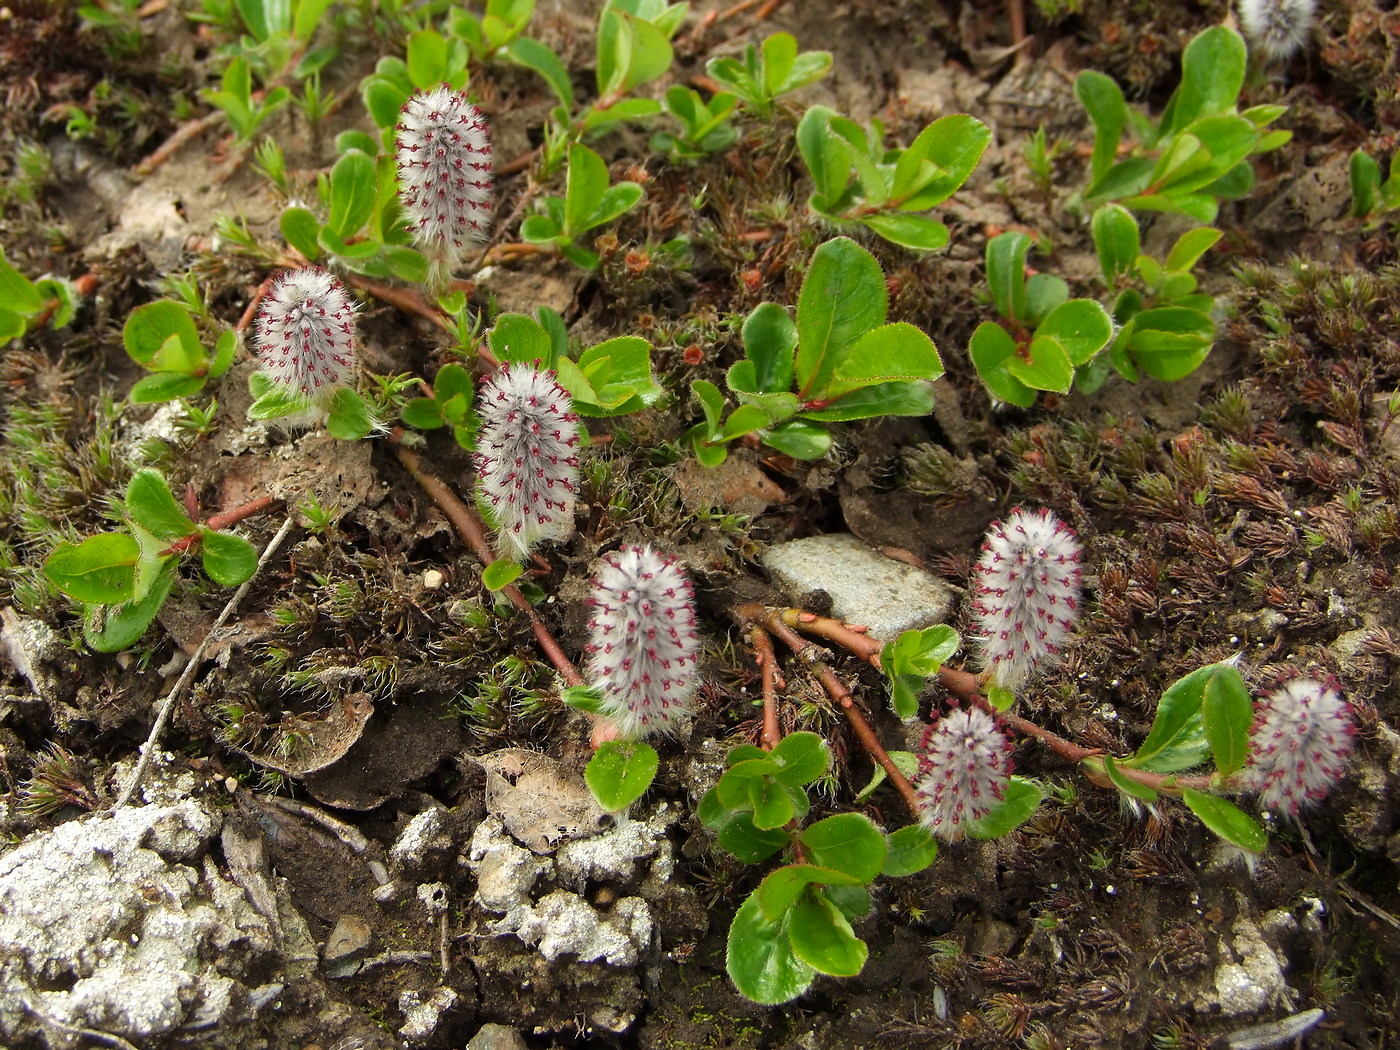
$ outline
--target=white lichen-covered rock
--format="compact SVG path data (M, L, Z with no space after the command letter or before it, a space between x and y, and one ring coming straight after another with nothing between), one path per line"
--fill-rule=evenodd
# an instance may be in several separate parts
M415 870L423 866L430 854L451 848L451 840L447 832L445 811L440 807L433 806L411 818L390 849L389 860L396 871Z
M555 855L556 871L560 883L576 891L582 891L589 881L619 884L627 884L634 880L643 862L649 861L654 869L659 860L669 876L672 864L670 845L665 833L675 819L664 805L646 821L622 819L614 826L590 837L566 842L558 848Z
M506 831L500 817L490 816L480 822L474 832L467 861L476 878L475 902L482 908L500 914L507 914L516 909L529 906L531 892L538 878L552 869L552 862L538 857L531 851L519 845Z
M428 993L412 990L401 993L398 1006L405 1016L405 1022L398 1033L412 1046L421 1044L432 1037L436 1032L444 1015L456 1005L460 997L456 991L444 985Z
M602 961L615 966L633 966L650 943L653 927L650 910L645 901L637 897L622 898L606 913L596 911L583 897L558 889L544 897L534 907L517 912L519 925L512 931L504 928L507 919L495 925L499 932L515 932L523 942L536 946L542 955L551 961L565 954L575 955L580 962Z
M1221 945L1222 960L1213 974L1213 988L1200 997L1196 1005L1203 1010L1218 1009L1221 1014L1232 1017L1246 1016L1282 1005L1291 1005L1291 997L1284 971L1287 965L1286 959L1267 943L1258 925L1243 912L1232 924L1232 938L1222 938Z
M182 1026L201 1027L238 1021L248 1010L248 994L237 980L244 967L275 947L271 931L243 894L208 865L202 877L195 860L219 829L219 821L189 800L176 805L126 808L111 815L70 822L32 836L0 858L0 1013L0 1035L9 1046L41 1038L52 1048L76 1047L82 1039L72 1029L95 1029L144 1045Z

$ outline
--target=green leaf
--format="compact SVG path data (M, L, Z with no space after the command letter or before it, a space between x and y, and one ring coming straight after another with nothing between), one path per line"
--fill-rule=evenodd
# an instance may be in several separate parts
M882 874L892 877L900 877L916 874L931 865L937 856L937 844L929 830L921 824L911 824L887 835L888 850Z
M1202 711L1204 732L1220 775L1226 777L1243 767L1248 754L1250 730L1253 722L1253 706L1248 690L1240 673L1234 666L1219 664L1204 686Z
M159 540L167 544L195 533L198 529L176 501L164 477L154 469L144 468L137 471L129 481L125 494L126 508L132 518Z
M1041 790L1035 783L1013 775L1005 786L1002 801L986 815L965 825L967 836L974 838L985 839L998 838L1010 832L1030 818L1038 806L1042 797Z
M580 414L602 416L637 410L629 405L634 398L644 404L652 404L661 393L651 370L650 355L652 347L646 339L636 336L619 336L590 347L579 356L578 365L593 391L593 395L575 406Z
M231 366L236 353L241 344L241 337L239 332L232 327L223 331L216 342L213 360L208 371L208 378L215 379L222 377Z
M356 391L347 387L336 391L328 406L327 430L333 437L343 440L358 440L368 435L375 428L375 423L364 401Z
M1053 391L1063 394L1068 393L1073 382L1074 366L1065 349L1055 338L1036 334L1032 339L1025 356L1015 355L1006 362L1006 369L1012 377L1032 389Z
M250 578L256 570L258 562L258 553L249 541L231 533L219 532L206 528L201 528L201 551L204 570L216 583L225 586L238 586Z
M509 558L498 558L485 567L482 573L482 583L490 592L496 592L513 583L521 576L524 570L524 566Z
M739 744L732 748L725 756L725 763L726 769L731 768L742 762L757 760L767 761L770 753L757 746L749 744ZM777 763L768 771L774 774L777 770Z
M873 231L890 242L913 251L929 252L938 251L946 247L950 239L950 231L944 223L925 216L903 213L885 213L862 216L859 221Z
M797 39L787 32L779 32L771 35L762 42L761 48L764 92L770 98L777 96L783 90L783 86L792 70L798 53Z
M57 589L74 600L89 604L110 604L124 601L132 596L136 563L141 555L137 541L129 533L100 533L76 545L62 540L44 562L41 572Z
M1138 368L1151 377L1166 381L1175 381L1195 370L1209 353L1215 334L1215 322L1206 314L1184 307L1160 307L1140 312L1134 318L1134 328L1127 341L1127 348Z
M204 352L195 326L187 310L174 300L159 300L136 308L129 316L123 330L124 346L132 359L152 371L195 373L204 363Z
M1382 173L1379 163L1362 149L1358 148L1352 153L1349 164L1349 178L1353 198L1351 211L1352 217L1365 218L1380 210L1381 202Z
M116 652L134 645L145 632L158 613L170 591L176 574L177 558L171 557L165 559L144 597L138 601L124 602L115 606L91 605L86 607L83 618L84 638L89 647L98 652Z
M570 76L557 55L548 46L529 38L518 38L506 48L504 53L518 63L534 70L544 78L564 108L570 111L574 109L574 96Z
M374 160L365 154L355 151L343 155L333 167L330 178L330 196L327 228L342 240L360 231L373 213L376 198L377 186Z
M1158 792L1150 787L1127 777L1122 773L1116 761L1110 755L1103 755L1101 761L1101 765L1110 782L1120 791L1127 796L1146 802L1154 802L1158 796ZM1094 758L1084 760L1088 762L1095 762Z
M819 894L816 900L800 902L793 907L788 922L788 933L794 954L803 962L820 972L834 976L849 977L860 973L869 954L866 945L853 933L849 922L836 906Z
M419 397L412 399L402 406L400 414L402 422L408 426L424 430L438 429L445 425L441 410L436 399Z
M854 921L868 914L870 910L870 894L865 885L827 885L820 890L821 895L838 908L848 921Z
M844 193L850 182L852 162L850 146L830 129L831 119L835 116L835 112L823 106L812 106L806 112L797 127L796 140L799 150L814 182L817 197L827 206L833 205Z
M499 361L532 366L537 360L546 368L553 367L552 343L546 330L528 315L514 313L504 313L498 316L495 324L488 335L488 345Z
M1140 231L1136 220L1128 210L1117 204L1105 204L1096 209L1091 221L1092 234L1105 280L1112 286L1120 276L1131 274L1140 249Z
M202 389L207 381L203 377L182 372L156 372L137 381L128 393L128 400L134 404L160 403L194 395Z
M1074 299L1063 303L1051 311L1036 329L1037 340L1041 337L1052 337L1064 351L1074 366L1084 365L1108 344L1113 334L1113 322L1099 302L1088 299ZM1030 351L1035 358L1035 340Z
M1218 242L1223 235L1222 231L1207 227L1201 227L1186 232L1179 237L1170 250L1164 266L1167 271L1183 273L1190 270L1208 250Z
M1247 63L1247 48L1239 34L1226 26L1216 25L1198 34L1187 46L1183 54L1180 86L1170 101L1162 119L1162 131L1164 135L1183 129L1201 118L1233 111L1243 84Z
M279 418L308 411L314 406L309 400L272 382L264 373L257 372L249 377L248 386L254 400L248 411L248 419L253 420L262 420Z
M799 837L811 861L820 866L834 868L853 876L863 883L868 883L878 874L884 865L887 847L884 836L866 816L856 813L843 813L828 817L811 825L801 832Z
M846 358L837 368L827 389L827 397L834 400L858 388L892 382L935 381L945 373L936 345L923 331L911 324L899 322L871 329L856 339Z
M986 697L990 705L997 711L1006 711L1015 703L1015 697L1013 693L1001 686L992 685L987 688Z
M384 260L391 274L399 280L413 284L425 283L428 273L428 262L425 256L414 249L400 245L387 245L384 250Z
M956 654L961 646L961 635L954 629L944 623L920 630L910 630L903 632L892 642L885 644L881 654L881 664L887 675L912 675L925 678L935 675L946 661Z
M816 250L800 292L797 313L798 347L795 364L801 397L812 400L822 395L836 370L860 336L885 322L888 300L884 276L873 256L849 239L842 237L827 242Z
M1111 78L1094 70L1084 70L1079 73L1074 84L1075 94L1088 113L1095 128L1094 144L1091 159L1092 182L1099 182L1108 171L1117 155L1126 119L1126 104L1121 90Z
M600 745L585 770L585 779L599 805L608 812L621 812L642 796L652 783L659 766L659 758L654 748L644 742L615 740Z
M1031 244L1029 236L1017 231L1011 231L992 238L988 241L985 253L987 276L994 307L1001 316L1009 320L1025 320L1027 316L1025 292L1025 260Z
M568 150L568 168L566 178L565 203L563 231L574 236L590 228L592 218L609 184L607 166L598 154L582 144L575 144Z
M753 811L753 823L758 830L769 830L781 828L794 818L795 807L786 786L767 776L748 781L748 791L750 804Z
M934 400L932 384L921 380L912 382L892 382L860 387L836 398L825 408L804 409L801 414L808 419L827 421L846 421L883 416L926 416L932 411Z
M754 825L751 813L742 811L734 814L717 832L717 838L720 845L744 863L759 863L776 853L790 842L790 835L782 829L762 830Z
M596 208L588 220L588 228L594 228L612 221L637 205L645 194L642 187L635 182L625 181L608 187L604 192Z
M1204 730L1202 707L1206 683L1221 665L1213 664L1198 669L1172 683L1161 696L1149 735L1127 765L1160 773L1173 773L1200 765L1211 751Z
M295 39L305 42L310 40L321 20L333 0L297 0L292 25L292 34Z
M1256 853L1262 852L1267 845L1267 836L1260 824L1226 799L1187 788L1183 790L1183 800L1192 811L1211 831L1239 848Z
M797 420L792 420L762 432L761 436L764 443L781 453L803 461L818 459L827 454L832 444L831 435L826 429L817 425Z
M737 761L727 769L718 782L717 787L720 801L726 806L732 809L747 808L751 807L750 785L767 777L771 777L779 768L777 764L769 760L766 753L761 753L762 757L752 757Z
M753 364L753 384L751 392L785 392L791 390L794 364L794 354L798 341L798 329L787 310L775 303L768 302L758 305L746 318L742 330L745 358Z
M785 912L795 904L809 885L861 885L860 880L844 872L810 864L790 864L779 868L770 873L759 886L757 894L764 916L775 923L781 921Z
M935 120L919 134L900 160L902 165L908 156L932 162L936 174L899 205L906 211L922 211L942 203L966 182L982 156L992 137L991 130L979 120L966 114L953 114Z
M909 780L916 779L918 770L918 758L911 751L893 750L887 753L897 769ZM885 770L877 763L874 767L870 781L856 796L855 803L864 803L887 778Z
M0 346L3 346L24 333L26 326L24 318L19 314L11 310L0 307Z
M983 322L974 332L969 345L969 355L980 377L995 398L1022 407L1028 407L1035 402L1035 391L1014 377L1009 370L1010 363L1018 358L1015 342L1007 331L995 322Z
M730 927L726 955L726 969L737 990L748 999L760 1004L773 1005L788 1002L805 992L812 982L816 971L797 957L791 944L785 924L774 923L764 916L755 891L741 906Z
M35 315L43 309L43 300L35 285L8 262L0 248L0 300L9 310L22 315Z
M786 735L766 757L778 767L772 775L778 782L791 787L802 787L824 776L830 767L831 759L829 748L824 740L816 733L800 731Z
M622 81L622 90L630 91L640 85L656 79L665 73L671 66L674 58L673 50L666 35L653 22L623 14L630 27L629 54L626 66L626 74Z
M414 87L420 90L427 90L438 87L444 80L447 69L448 43L440 34L430 28L411 33L407 42L406 62Z

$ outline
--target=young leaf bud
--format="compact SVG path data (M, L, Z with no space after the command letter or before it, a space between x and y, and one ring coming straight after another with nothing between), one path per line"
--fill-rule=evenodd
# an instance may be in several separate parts
M1239 778L1242 787L1259 792L1262 807L1293 815L1308 801L1323 798L1344 771L1352 747L1353 721L1350 706L1335 687L1312 679L1296 679L1286 683L1256 705L1248 758Z
M262 372L279 387L323 407L337 389L353 384L355 360L355 304L342 284L328 272L314 266L283 272L263 300L254 328Z
M622 737L631 739L674 732L680 722L692 714L691 700L698 684L696 662L699 646L692 587L676 560L657 553L649 547L628 547L604 558L604 565L594 581L587 670L603 693L601 713L617 725Z
M486 238L490 220L492 179L491 151L485 120L475 106L465 97L445 85L431 91L414 93L405 104L395 133L400 199L419 247L430 260L432 284L443 285L466 251Z
M989 528L975 574L973 610L982 633L980 641L983 663L991 670L991 683L1012 691L1025 682L1042 661L1057 655L1078 618L1081 577L1076 533L1046 509L1038 513L1018 509Z
M556 382L556 373L524 366L504 364L481 387L479 402L480 427L475 455L481 502L497 529L499 539L512 556L522 560L537 542L567 538L574 529L573 513L578 477L578 417L573 413L570 395Z
M985 816L1001 799L1010 774L1010 743L991 715L978 707L948 712L926 729L919 755L919 779L915 787L922 813L922 822L934 833L951 841L960 838L965 823Z

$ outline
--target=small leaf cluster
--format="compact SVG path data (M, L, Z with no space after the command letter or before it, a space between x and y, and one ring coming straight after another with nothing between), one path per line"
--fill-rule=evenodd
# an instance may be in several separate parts
M710 59L705 67L709 76L727 90L746 111L760 117L766 117L772 114L776 100L781 96L814 83L828 75L832 66L832 55L826 51L799 52L796 39L790 33L778 32L767 37L759 48L751 43L746 46L742 59L734 56L721 56Z
M1384 213L1400 208L1400 148L1392 155L1388 171L1383 177L1379 162L1363 149L1359 148L1351 155L1349 167L1350 184L1352 196L1351 216L1365 220L1376 220Z
M257 552L243 538L194 523L176 501L165 479L156 471L145 467L135 473L124 492L124 531L100 533L76 544L66 541L59 543L42 566L43 575L61 592L84 605L83 626L85 641L94 650L111 653L134 645L154 619L173 586L180 554L198 546L206 575L222 586L237 586L249 578L257 567Z
M806 991L819 973L847 977L861 973L869 951L851 926L871 909L868 886L880 875L896 877L920 872L935 860L937 846L926 829L915 824L887 834L861 813L840 813L803 826L811 809L807 786L827 775L832 760L827 743L814 733L798 732L785 737L769 753L751 745L741 745L726 755L726 770L700 803L699 817L715 833L721 846L746 863L758 863L786 850L789 862L769 873L739 909L729 932L726 967L737 989L752 1001L768 1004L787 1002Z
M1073 88L1095 126L1089 184L1083 192L1083 201L1091 206L1116 201L1131 209L1186 214L1206 224L1215 221L1220 201L1242 198L1254 186L1254 170L1248 159L1284 145L1292 133L1267 127L1287 109L1280 105L1260 105L1238 112L1236 107L1246 74L1247 48L1236 30L1217 25L1197 35L1183 52L1181 81L1158 122L1127 105L1120 87L1109 77L1092 69L1080 72ZM1122 149L1125 131L1136 141L1130 150Z
M0 247L0 348L22 335L47 315L53 328L64 328L72 319L75 307L72 289L68 282L57 278L44 277L32 282L10 264Z
M873 119L868 130L824 106L812 106L798 124L796 142L816 187L807 204L811 211L836 226L860 224L895 244L917 251L935 251L947 246L950 234L946 225L921 213L943 203L967 181L991 139L990 128L964 113L942 117L925 128L906 149L886 149L882 122Z
M564 197L543 197L539 203L543 213L527 216L520 229L522 239L528 243L550 245L571 262L587 270L597 270L600 260L598 253L577 244L577 239L587 232L612 221L636 206L643 198L643 189L638 183L627 181L610 184L607 166L596 152L579 143L568 148Z
M284 240L310 263L325 262L328 257L353 272L374 279L395 278L410 283L422 283L428 275L427 259L410 245L412 239L398 197L396 162L391 154L380 155L377 142L362 132L346 132L337 138L342 153L329 174L319 177L317 189L323 218L304 204L291 204L283 210L279 223Z
M1169 686L1161 697L1148 737L1131 757L1119 761L1107 755L1084 759L1085 769L1107 779L1125 796L1140 802L1155 803L1159 791L1124 775L1124 769L1171 775L1199 767L1212 758L1215 764L1212 785L1225 789L1231 777L1244 768L1248 756L1254 713L1249 692L1238 669L1227 663L1216 663L1197 669ZM1221 795L1187 787L1180 792L1184 802L1208 828L1227 841L1250 852L1262 851L1268 840L1259 823Z
M701 464L716 466L727 457L726 443L752 433L769 446L798 459L817 459L830 449L832 438L824 423L891 415L925 416L933 407L932 383L944 373L936 346L925 333L908 323L887 323L888 291L883 273L874 256L851 240L840 236L821 245L814 253L799 294L795 321L786 309L774 303L759 304L743 323L744 358L729 368L725 385L740 404L725 418L726 396L712 383L699 379L691 386L705 419L690 430L689 439Z
M221 377L232 364L238 345L238 335L232 327L222 331L211 349L205 347L188 304L167 299L148 303L134 309L128 317L123 330L123 344L131 359L152 373L136 382L127 396L132 403L155 403L193 396L201 391L209 380Z
M986 269L993 305L1006 323L984 322L973 332L968 353L984 384L998 400L1028 408L1040 390L1068 394L1079 371L1087 368L1114 336L1113 322L1100 303L1086 298L1069 299L1067 282L1056 276L1039 272L1026 278L1025 261L1032 241L1026 234L1013 230L990 239L986 249Z

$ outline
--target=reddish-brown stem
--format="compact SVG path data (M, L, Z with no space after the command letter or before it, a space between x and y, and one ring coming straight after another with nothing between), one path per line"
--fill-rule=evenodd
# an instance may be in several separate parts
M772 750L780 741L782 737L777 711L777 689L784 686L779 671L771 638L761 625L754 624L751 629L751 639L761 674L763 708L762 727L759 744L765 750Z
M236 326L236 331L243 332L251 325L261 303L269 291L276 275L268 275L258 287Z
M853 626L831 618L819 616L796 608L787 608L777 613L785 624L807 634L815 635L842 646L869 663L878 670L882 670L880 659L883 643L865 633L865 628Z
M508 161L495 168L494 173L496 177L502 177L520 172L527 169L539 155L543 147L539 146Z
M783 619L783 610L771 609L751 603L739 609L739 616L746 621L759 624L792 649L795 655L813 670L841 709L866 751L884 770L915 819L919 819L920 811L915 790L895 764L864 717L850 693L820 657L821 650L793 630Z
M426 303L419 292L413 289L393 287L379 284L361 276L347 273L346 279L353 286L384 302L397 307L405 312L417 315L437 325L446 331L453 332L454 328L450 319L439 310Z
M203 526L215 531L225 529L239 522L268 510L281 502L273 496L265 495L233 509L216 514L206 519ZM185 552L199 537L199 532L175 540L162 554L173 554Z
M425 470L418 455L396 441L394 450L400 461L421 487L439 506L462 538L473 551L484 566L491 564L495 556L480 520L472 509L455 495L446 484ZM540 648L567 684L572 687L585 685L583 676L565 654L535 610L515 585L508 585L500 590L515 607L526 615Z
M218 123L224 116L223 110L216 110L204 116L188 122L180 127L170 136L156 150L137 165L135 174L143 177L149 175L166 162L186 143Z

